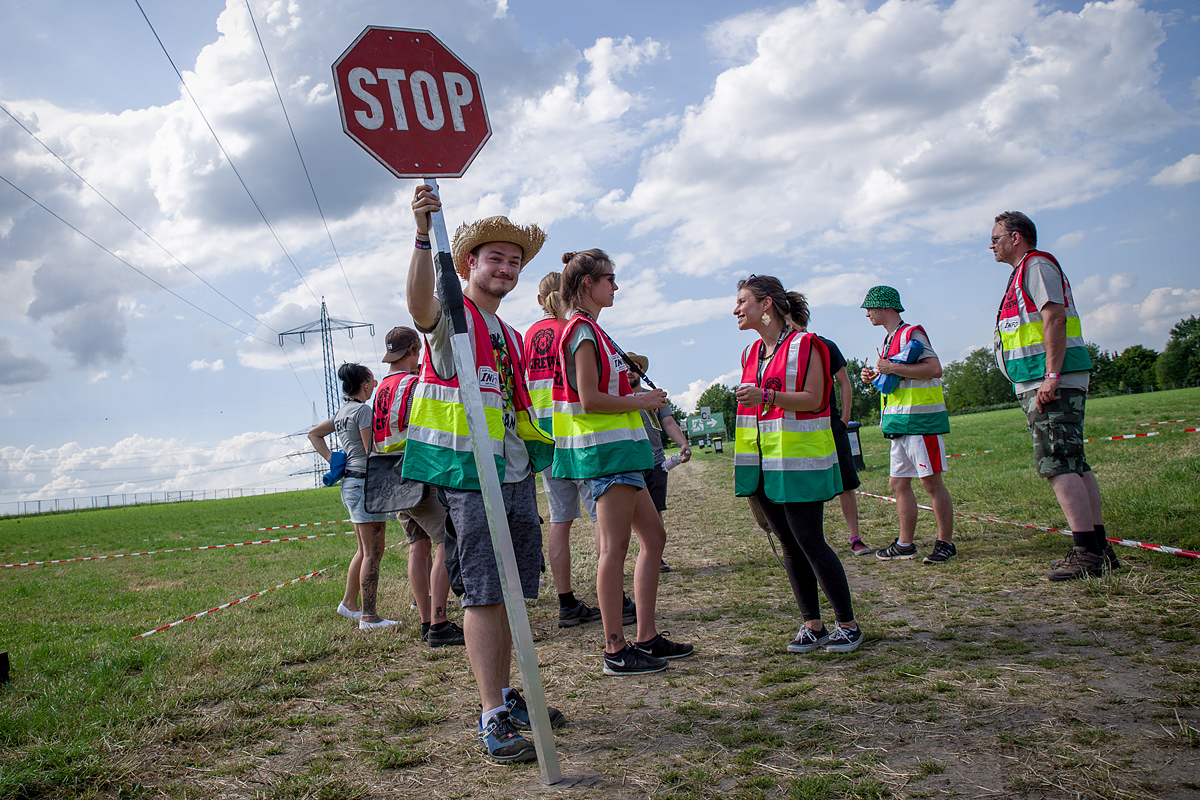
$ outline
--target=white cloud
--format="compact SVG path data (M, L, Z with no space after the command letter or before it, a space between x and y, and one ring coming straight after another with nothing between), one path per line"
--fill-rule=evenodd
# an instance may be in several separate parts
M696 413L697 403L704 392L712 385L719 384L730 386L735 386L741 379L741 372L740 368L714 378L697 380L690 383L687 390L669 399L688 414Z
M211 363L206 360L195 360L189 363L188 369L194 371L209 370L215 372L222 371L225 367L223 359L218 359Z
M1073 231L1060 235L1053 246L1054 251L1070 249L1076 247L1082 242L1086 235L1084 231Z
M1190 154L1174 164L1163 169L1152 178L1150 182L1155 185L1164 186L1180 186L1195 182L1200 180L1200 154Z
M962 0L945 6L930 0L885 3L870 11L858 0L817 0L767 16L760 11L719 24L711 32L714 51L742 61L719 75L705 102L686 111L677 137L644 161L639 182L629 194L615 189L596 205L604 220L632 223L636 232L665 231L670 235L669 265L686 274L711 274L736 261L763 255L802 257L807 247L839 239L894 241L920 236L951 242L976 234L980 222L1000 207L1066 205L1103 194L1130 177L1115 161L1116 143L1135 141L1176 123L1177 115L1154 93L1156 48L1165 39L1157 17L1128 0L1088 4L1079 13L1047 12L1032 0ZM707 255L703 261L688 257L697 250Z
M1120 351L1137 343L1153 349L1161 350L1167 342L1171 328L1182 318L1200 313L1200 290L1159 286L1140 300L1112 300L1087 313L1082 314L1082 324L1085 338L1100 345L1102 349Z

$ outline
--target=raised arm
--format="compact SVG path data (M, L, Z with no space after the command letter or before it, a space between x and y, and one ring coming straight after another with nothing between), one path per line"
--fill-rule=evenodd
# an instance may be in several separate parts
M406 290L408 310L418 328L427 331L433 328L440 311L440 304L435 294L435 276L431 249L414 248L407 277ZM431 223L430 214L441 209L440 201L430 186L423 184L416 188L412 206L418 234L428 235Z

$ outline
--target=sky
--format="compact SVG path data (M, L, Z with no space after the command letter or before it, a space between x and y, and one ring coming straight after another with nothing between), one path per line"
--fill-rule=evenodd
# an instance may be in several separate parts
M334 335L335 358L366 363L382 377L383 336L393 325L409 325L403 286L414 230L409 204L416 181L397 179L342 132L330 66L368 24L430 30L480 76L493 134L463 178L440 181L447 225L498 213L545 228L550 239L501 306L501 316L521 330L539 318L536 283L568 251L601 247L613 257L620 289L600 321L622 348L649 356L649 376L687 411L712 382L737 383L740 351L751 341L731 315L738 278L772 274L810 299L813 329L837 342L847 358L872 358L883 337L858 308L868 287L885 282L900 289L907 322L923 324L944 365L988 346L1008 271L987 249L994 215L1013 208L1028 213L1071 281L1086 337L1108 351L1139 344L1161 351L1176 321L1200 312L1200 10L1189 0L956 0L820 0L776 5L564 0L210 0L89 3L78 0L0 0L0 514L15 501L135 492L312 486L306 431L326 410L320 336L279 343L279 333L318 320L322 297L332 317L373 325Z

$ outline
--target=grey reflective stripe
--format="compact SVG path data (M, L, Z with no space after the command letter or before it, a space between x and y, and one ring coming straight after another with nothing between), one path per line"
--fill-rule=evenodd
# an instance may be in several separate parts
M764 471L823 471L836 466L838 462L836 452L827 456L808 458L764 458L762 464Z
M458 388L421 381L415 392L415 399L428 399L462 405L462 400ZM499 409L503 408L503 399L501 395L492 391L480 392L484 406Z
M531 391L539 389L553 389L553 378L547 378L545 379L533 380L527 382L527 388Z
M555 400L553 403L553 413L560 414L564 414L572 416L580 416L586 413L583 408L581 403L574 403L563 400Z
M755 426L757 419L756 415L747 415L741 414L736 417L735 427L740 428L747 428Z
M946 411L946 407L944 403L939 404L927 405L894 406L890 405L886 406L883 413L888 414L904 415L941 413Z
M1021 347L1004 350L1005 357L1011 359L1017 359L1037 355L1041 355L1045 353L1045 347L1044 342ZM1067 337L1065 341L1066 348L1076 347L1079 348L1086 348L1086 341L1081 337Z
M550 408L539 408L535 406L531 406L529 410L532 416L536 419L551 419L554 411Z
M795 384L798 384L800 379L799 365L798 360L800 347L804 334L794 335L789 344L785 369L785 385L783 391L787 392L795 391ZM791 384L786 383L791 378Z
M734 462L735 466L757 466L761 463L757 452L742 452L740 453L735 453Z
M556 437L555 446L567 449L574 449L592 447L607 444L626 442L649 441L644 428L633 429L621 428L612 430L588 433L576 435Z
M759 429L761 434L784 432L795 433L810 433L830 429L830 417L822 417L813 419L801 420L783 418L783 419L765 420L759 421Z
M452 433L414 426L409 428L408 438L413 441L460 452L472 452L470 435L462 436L457 436ZM503 456L503 441L488 437L487 443L491 448L493 455Z

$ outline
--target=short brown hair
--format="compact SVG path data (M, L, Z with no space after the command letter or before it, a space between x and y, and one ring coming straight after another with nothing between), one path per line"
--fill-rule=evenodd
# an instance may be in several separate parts
M1037 247L1037 233L1035 225L1029 217L1020 211L1006 211L996 216L994 221L1001 224L1007 231L1019 233L1023 239L1032 249Z

